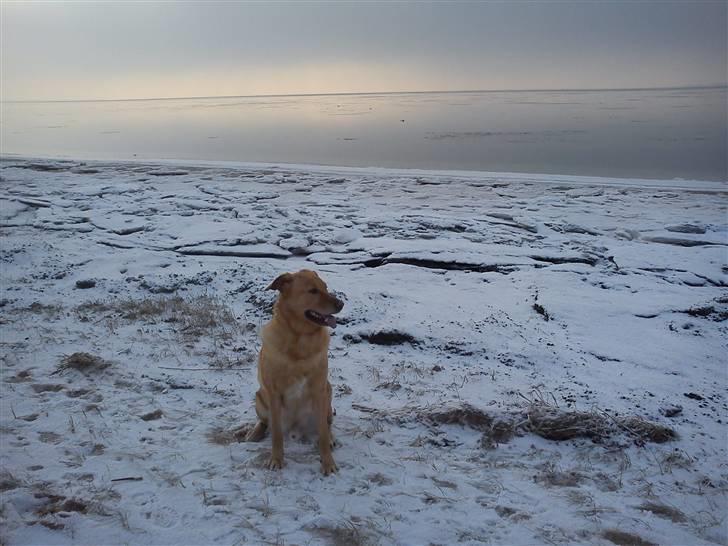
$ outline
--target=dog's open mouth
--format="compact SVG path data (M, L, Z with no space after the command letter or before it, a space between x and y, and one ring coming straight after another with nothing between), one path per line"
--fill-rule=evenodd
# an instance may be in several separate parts
M334 328L336 327L336 319L334 315L330 314L322 314L316 311L312 310L306 310L304 314L307 319L319 325Z

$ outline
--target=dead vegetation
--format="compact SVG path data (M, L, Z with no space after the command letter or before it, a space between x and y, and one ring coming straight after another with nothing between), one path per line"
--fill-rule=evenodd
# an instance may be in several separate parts
M625 428L630 434L639 439L655 443L664 443L671 440L676 439L677 435L673 429L633 416L623 418L618 421L619 425Z
M528 424L524 427L529 431L549 440L561 441L581 437L589 438L596 442L600 442L623 433L629 434L636 443L641 444L647 442L662 443L675 439L677 435L673 429L644 419L638 416L616 417L604 412L591 411L593 412L566 411L556 407L544 404L534 404L528 409L527 414Z
M602 537L619 546L657 546L656 544L646 540L635 534L630 533L618 530L619 529L609 529L602 532Z
M2 470L0 473L0 493L3 492L15 489L23 483L13 475L13 474L6 470Z
M104 504L107 501L115 501L120 498L119 494L111 489L99 489L91 487L86 493L85 498L62 495L49 488L47 483L33 485L33 496L41 502L35 510L35 514L39 519L30 523L33 524L38 523L51 529L57 530L65 528L63 520L73 513L88 515L110 516L110 514Z
M390 330L388 331L381 331L370 333L363 333L359 334L360 338L372 344L388 346L407 344L413 346L417 346L418 342L415 337L410 334L396 330Z
M526 520L531 519L531 515L517 510L511 507L499 505L497 505L494 509L498 516L505 519L509 519L514 522L517 522Z
M696 318L704 318L712 320L716 322L722 322L728 320L728 308L724 305L722 305L718 308L709 304L708 306L694 307L684 310L678 311L680 312Z
M187 299L177 296L164 296L106 302L102 301L87 302L76 307L76 313L81 321L88 321L91 314L104 314L111 329L119 319L123 321L154 323L162 322L174 324L177 332L185 339L195 340L205 336L227 339L231 339L239 328L232 310L217 298L207 295L202 295Z
M59 305L51 305L43 304L39 302L35 302L26 308L18 309L19 312L32 314L41 315L48 318L54 318L58 316L64 309Z
M84 352L78 352L64 356L63 358L57 367L58 372L71 369L79 371L86 374L100 371L110 366L111 363L95 355Z
M52 392L57 392L64 389L64 385L60 384L48 384L36 383L31 385L32 390L37 393Z
M678 509L656 502L648 501L636 507L641 510L650 512L661 518L668 519L676 523L681 523L687 520L686 516Z
M156 410L152 411L142 415L140 417L142 420L147 421L157 420L161 418L163 416L163 412L160 408Z
M348 520L339 525L318 525L309 529L328 544L335 546L372 546L378 543L376 539L361 529L361 525L357 525L355 522Z
M587 438L598 443L620 436L628 435L638 446L647 442L662 443L678 438L676 432L668 427L649 421L637 416L613 416L605 412L593 412L570 411L539 402L532 403L521 412L511 413L488 413L465 403L440 409L406 408L392 412L386 412L370 408L356 408L381 419L401 423L415 421L431 426L458 424L482 432L481 445L485 448L491 448L500 443L506 443L515 435L531 433L552 441L561 441L579 438Z
M208 442L219 445L225 446L234 443L244 442L248 432L252 426L249 425L242 425L231 429L221 428L214 428L207 433Z
M18 372L13 376L5 379L4 381L8 383L20 383L27 382L32 380L32 374L30 369L26 369L28 370L23 370Z
M579 472L573 470L569 471L562 471L552 465L547 465L543 472L540 473L534 477L536 482L552 487L577 487L585 478L585 476Z
M88 513L88 506L86 502L73 498L70 499L60 496L49 497L49 503L44 505L36 511L37 515L42 516L50 514L55 514L61 512L76 512L84 514Z
M457 424L469 427L482 432L486 432L490 428L493 418L484 412L468 404L462 404L461 406L431 411L422 415L423 420L433 423L440 424Z

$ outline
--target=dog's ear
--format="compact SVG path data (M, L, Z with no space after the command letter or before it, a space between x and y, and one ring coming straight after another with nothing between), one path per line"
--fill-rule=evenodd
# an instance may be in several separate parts
M285 285L293 281L293 275L289 273L284 273L277 277L267 288L267 290L282 290Z

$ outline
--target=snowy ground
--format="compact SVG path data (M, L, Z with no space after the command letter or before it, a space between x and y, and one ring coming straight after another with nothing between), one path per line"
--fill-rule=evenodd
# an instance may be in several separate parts
M726 363L728 303L728 192L717 183L669 183L507 175L468 175L279 167L55 162L6 159L0 164L2 397L0 473L2 544L649 544L672 545L727 544ZM279 272L315 268L347 301L331 345L330 377L334 392L337 476L322 477L315 446L289 439L282 473L262 469L270 445L235 442L237 428L252 422L258 328L267 318L274 293L263 290ZM529 430L529 414L536 410L583 411L616 425L606 437L551 441ZM643 442L618 421L632 415L673 428L679 437L665 443ZM514 437L492 435L498 416L519 425ZM63 359L80 351L99 360Z

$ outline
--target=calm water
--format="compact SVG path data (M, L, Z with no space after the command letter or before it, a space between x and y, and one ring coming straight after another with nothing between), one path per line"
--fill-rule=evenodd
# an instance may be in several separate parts
M2 154L110 159L189 159L302 163L331 165L547 173L625 177L728 180L726 88L625 91L491 92L180 99L99 102L3 103L1 120Z

